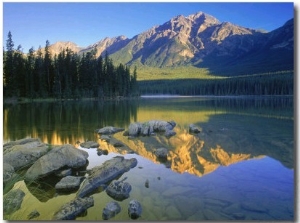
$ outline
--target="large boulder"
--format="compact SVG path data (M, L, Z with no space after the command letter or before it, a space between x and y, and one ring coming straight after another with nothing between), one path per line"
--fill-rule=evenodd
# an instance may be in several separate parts
M99 134L104 135L112 135L118 132L124 131L124 128L120 128L111 126L107 126L100 129L98 129L95 131Z
M120 181L115 180L110 183L106 190L106 192L108 195L116 200L121 201L128 198L129 196L129 194L132 188L130 184L127 182L125 182L123 181L127 178L124 179Z
M21 189L14 189L16 190L12 190L3 196L3 214L5 215L9 215L13 213L19 209L20 209L22 203L24 198L25 194Z
M73 191L79 189L81 183L84 178L85 177L68 176L67 176L63 178L55 185L55 189L59 191Z
M113 217L118 214L121 210L121 208L119 204L117 202L113 201L108 203L107 203L103 210L102 215L103 220L107 220Z
M13 166L15 170L17 170L30 167L31 165L50 150L50 147L47 145L42 143L40 144L33 142L34 143L30 143L19 145L15 145L5 151L5 153L3 157L4 162L8 163L12 166Z
M85 211L90 207L94 206L94 201L93 197L87 197L85 198L77 198L63 205L54 215L53 220L72 220L76 219L77 216Z
M170 122L158 120L150 120L150 121L142 123L138 122L132 123L129 125L128 130L125 134L131 137L144 136L149 136L156 132L164 132L166 137L170 137L176 134L173 130L173 129L176 125L177 124L173 121L168 121Z
M88 153L82 150L76 149L73 145L65 144L67 145L57 146L51 149L51 151L37 160L27 171L25 175L25 181L33 181L51 174L63 168L78 168L86 165L88 156Z
M105 162L100 166L98 166L91 169L90 174L84 181L82 185L77 194L77 197L83 197L89 194L90 194L100 186L109 182L113 180L117 177L128 171L132 168L133 168L137 165L137 161L135 158L127 159L121 156L117 156Z
M36 147L42 144L43 144L40 139L36 138L25 138L23 139L22 139L14 141L9 142L4 144L3 147L4 155L6 151L7 150L16 145L21 145L25 146L26 143L26 147Z

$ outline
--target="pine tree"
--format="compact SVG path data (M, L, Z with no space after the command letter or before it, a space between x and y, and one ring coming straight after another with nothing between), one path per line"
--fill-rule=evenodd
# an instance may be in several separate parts
M13 91L15 83L14 61L14 43L12 39L12 35L10 31L9 30L8 37L8 38L6 42L6 51L4 59L4 68L3 72L4 84L4 95L7 96L13 96Z
M35 59L33 46L31 49L30 47L28 54L26 62L26 97L33 98L34 94L34 65Z

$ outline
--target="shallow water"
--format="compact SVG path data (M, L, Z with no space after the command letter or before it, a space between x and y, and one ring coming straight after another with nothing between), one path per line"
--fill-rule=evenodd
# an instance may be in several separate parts
M4 107L4 142L20 139L26 137L39 137L45 143L58 144L69 143L75 145L77 141L93 140L99 142L102 149L107 149L110 154L98 156L96 149L83 149L89 153L89 163L87 169L97 166L117 155L122 155L126 158L135 157L138 161L137 166L124 174L119 179L126 177L132 188L129 198L119 203L123 210L111 220L130 220L127 213L128 202L132 199L138 199L142 205L143 211L139 220L189 220L193 221L208 220L294 220L294 138L293 99L288 97L264 98L242 97L173 97L171 98L143 98L136 101L100 102L79 102L22 104ZM21 188L26 194L20 209L6 218L12 220L26 220L29 213L35 209L41 214L35 220L50 220L59 207L74 198L76 193L58 195L52 186L37 188L28 187L22 180L15 184L13 188ZM177 124L175 128L176 135L168 139L161 135L129 139L120 133L113 135L136 153L128 155L122 146L116 148L99 140L95 129L110 125L127 129L130 123L135 121L144 122L152 119L163 120L174 120ZM107 203L113 200L101 188L93 195L95 204L76 220L102 220L102 210ZM161 162L154 156L153 149L165 146L169 151L167 162ZM194 135L188 133L188 126L192 123L201 128L201 133ZM147 179L150 187L144 186Z

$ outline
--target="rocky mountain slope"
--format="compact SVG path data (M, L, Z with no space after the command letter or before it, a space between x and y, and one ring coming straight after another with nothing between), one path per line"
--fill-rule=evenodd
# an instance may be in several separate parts
M190 65L202 68L207 68L211 73L225 75L234 69L237 74L243 74L242 70L250 69L256 72L283 70L293 70L294 26L293 19L290 20L281 27L271 32L266 32L243 27L227 22L221 22L212 16L202 12L200 12L185 17L181 15L175 17L161 25L152 27L148 30L129 39L124 36L104 39L83 49L77 48L69 42L52 44L53 53L61 49L63 44L76 52L81 53L87 52L95 48L97 49L97 56L103 55L107 51L110 56L113 60L124 64L162 68L183 66Z

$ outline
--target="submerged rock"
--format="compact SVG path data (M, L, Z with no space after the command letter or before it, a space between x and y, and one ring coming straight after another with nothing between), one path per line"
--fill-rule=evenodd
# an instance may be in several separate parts
M164 132L166 137L170 137L176 134L173 130L173 129L176 125L177 124L173 121L168 122L166 121L157 120L153 120L146 122L142 123L138 122L132 123L129 125L128 130L125 134L131 137L144 136L149 136L153 134L155 132Z
M57 146L51 149L51 151L37 160L27 171L25 175L25 181L33 181L35 180L53 173L62 168L78 168L86 165L88 156L88 153L82 150L76 149L73 145L65 144L67 145Z
M120 128L111 126L107 126L100 129L98 129L95 131L99 134L104 135L112 135L118 132L124 131L124 128Z
M83 148L98 148L99 146L100 145L96 142L92 141L86 141L88 142L84 142L79 145Z
M80 185L80 184L84 178L84 177L67 176L63 178L55 185L55 189L61 191L73 191L79 189Z
M107 203L104 209L103 208L102 217L104 220L107 220L115 216L121 211L121 207L120 206L117 202L113 201L108 203Z
M166 148L159 148L155 150L155 155L158 157L156 158L163 159L167 159L168 151Z
M199 128L195 125L194 124L190 124L189 127L189 133L192 134L196 134L201 132Z
M132 189L130 184L128 182L124 182L124 181L126 178L120 181L117 181L115 180L110 183L106 190L106 192L108 195L116 200L122 201L123 200L128 198L131 190Z
M90 176L87 177L83 183L77 194L77 197L83 197L91 193L95 190L101 185L105 184L133 168L137 165L137 161L135 158L127 159L121 156L116 156L110 160L106 161L100 166L95 167L91 169Z
M131 219L136 219L140 217L142 212L142 207L140 203L136 200L131 200L128 207L128 214Z
M145 187L148 188L149 188L149 182L148 178L145 182Z
M15 189L8 192L8 193L3 196L3 214L5 215L9 215L20 209L22 203L24 198L25 194L21 189Z
M74 220L77 216L85 211L90 207L94 206L94 201L93 197L88 197L84 198L77 198L63 205L54 215L53 220Z
M30 220L32 219L40 216L40 213L36 210L32 211L27 217L29 221Z

